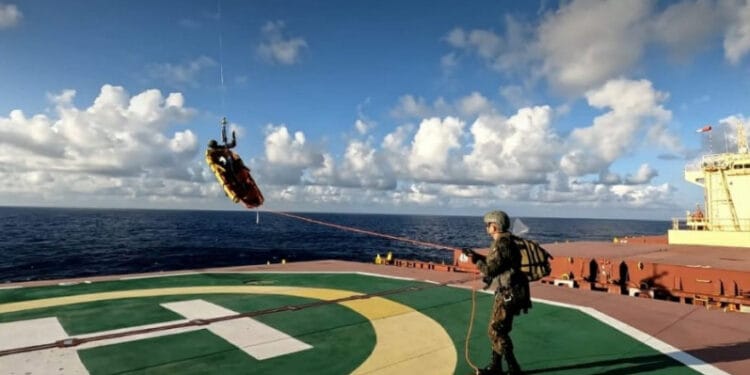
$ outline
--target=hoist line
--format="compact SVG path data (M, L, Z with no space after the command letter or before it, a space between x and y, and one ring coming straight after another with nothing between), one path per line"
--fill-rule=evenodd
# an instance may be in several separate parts
M219 58L220 74L221 96L221 110L223 114L225 111L225 92L226 90L224 80L223 57L223 40L222 19L221 4L221 0L217 0L217 14L219 33Z

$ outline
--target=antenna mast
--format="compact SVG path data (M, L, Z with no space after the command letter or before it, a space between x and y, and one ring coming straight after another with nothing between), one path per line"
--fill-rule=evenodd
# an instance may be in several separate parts
M737 132L737 138L738 152L741 153L748 153L748 145L745 133L744 127L742 122L739 122Z

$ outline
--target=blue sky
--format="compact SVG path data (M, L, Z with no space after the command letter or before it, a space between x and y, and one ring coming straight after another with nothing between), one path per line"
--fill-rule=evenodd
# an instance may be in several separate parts
M679 216L704 200L701 189L682 180L683 168L707 151L722 152L736 144L735 129L744 120L749 87L750 5L743 1L571 1L567 2L437 1L182 1L72 1L0 0L0 205L161 208L241 209L226 199L202 159L207 141L219 136L219 120L225 115L240 136L237 150L251 168L266 198L265 208L275 210L447 214L477 214L499 207L519 216L594 217L664 219ZM709 135L694 131L709 123L715 130Z

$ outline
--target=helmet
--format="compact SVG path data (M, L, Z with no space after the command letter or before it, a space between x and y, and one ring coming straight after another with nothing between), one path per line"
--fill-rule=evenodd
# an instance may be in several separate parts
M501 231L505 232L509 230L510 224L510 220L507 214L502 211L498 210L496 211L492 211L487 213L484 217L484 221L486 224L493 223L497 224L501 229Z
M218 146L217 140L213 140L213 139L208 142L208 147L211 148L217 148Z

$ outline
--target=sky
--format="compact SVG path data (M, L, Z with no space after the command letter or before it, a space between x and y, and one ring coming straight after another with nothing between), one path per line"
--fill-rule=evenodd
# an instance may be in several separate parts
M0 0L0 206L35 206L241 210L226 198L203 158L207 142L220 137L220 119L225 116L238 137L237 151L250 168L266 199L263 209L288 211L456 215L478 215L501 208L513 216L618 218L668 220L703 203L703 189L683 180L683 170L706 154L736 149L736 130L750 112L750 5L745 1L498 1L242 1L222 0L150 1ZM712 132L698 134L696 130L712 124Z

